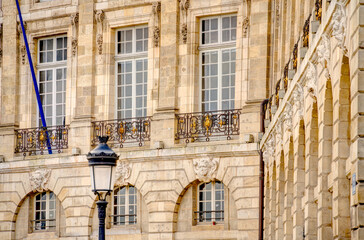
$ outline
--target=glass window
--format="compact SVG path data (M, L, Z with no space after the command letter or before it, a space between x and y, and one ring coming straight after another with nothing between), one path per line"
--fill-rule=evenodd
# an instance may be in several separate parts
M215 182L203 183L198 186L198 222L220 222L224 221L224 187L222 183L218 181L213 181Z
M39 90L47 126L58 125L65 125L65 110L66 94L67 56L67 37L62 36L60 37L41 39L39 40L38 69ZM39 126L42 125L40 118L39 120Z
M119 59L116 64L117 70L116 78L117 84L117 97L116 101L117 109L117 118L121 119L138 117L142 117L146 116L147 108L147 100L148 62L147 58L148 42L148 28L144 26L142 27L138 27L117 31L117 54L116 58Z
M235 69L236 51L235 47L236 35L236 16L220 16L201 20L201 47L202 47L200 64L201 68L201 107L203 112L212 111L234 109L235 93Z
M55 229L56 223L56 203L55 196L53 192L43 192L36 195L35 198L34 205L35 203L34 210L35 208L34 214L34 230L44 230Z
M136 189L132 186L126 186L117 189L114 191L113 214L112 218L113 220L113 224L116 225L131 225L136 224L137 220L137 193Z

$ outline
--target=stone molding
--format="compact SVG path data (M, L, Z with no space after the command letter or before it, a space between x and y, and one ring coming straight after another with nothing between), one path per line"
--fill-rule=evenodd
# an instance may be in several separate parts
M31 188L33 192L40 192L47 191L48 189L46 186L49 180L51 174L51 170L49 169L44 168L42 169L38 169L30 173L29 172L29 177Z
M121 187L129 184L129 182L128 180L131 174L131 168L128 162L124 161L119 161L116 167L115 172L115 179L114 186L119 187Z
M207 155L204 155L200 158L193 159L193 163L194 169L197 179L203 182L209 182L213 180L214 180L215 174L219 164L219 158L214 158Z

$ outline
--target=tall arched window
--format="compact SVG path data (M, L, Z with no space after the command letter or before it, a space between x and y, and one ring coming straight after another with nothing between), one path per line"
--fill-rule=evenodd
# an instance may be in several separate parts
M56 224L56 198L54 193L52 192L43 192L36 195L35 194L35 198L34 202L35 206L33 225L34 230L55 230Z
M112 217L114 226L115 225L132 225L137 223L137 191L135 187L131 186L125 186L114 190L114 192L113 213Z
M224 221L224 187L222 182L216 181L207 183L203 183L198 186L198 209L197 213L199 222L220 222Z

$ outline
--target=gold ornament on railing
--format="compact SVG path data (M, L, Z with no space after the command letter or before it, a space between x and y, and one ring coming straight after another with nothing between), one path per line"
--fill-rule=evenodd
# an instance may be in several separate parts
M132 131L134 135L135 133L136 131L137 133L137 127L136 129L134 125Z
M212 123L208 115L207 115L204 122L204 127L206 128L206 132L207 136L212 134L210 133L209 135L209 129Z
M39 140L42 147L44 144L45 136L44 135L44 131L41 131L39 136Z
M193 132L197 131L196 130L196 124L197 126L195 119L192 119L191 127Z
M123 136L125 129L124 131L123 123L120 123L119 131L120 135L120 140L124 139L123 138Z

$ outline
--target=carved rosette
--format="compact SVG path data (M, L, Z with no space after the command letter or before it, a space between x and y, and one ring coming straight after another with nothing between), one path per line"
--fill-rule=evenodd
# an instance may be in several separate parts
M115 172L115 181L114 185L117 187L119 187L124 186L129 184L128 180L130 176L131 172L131 168L128 162L123 162L119 161L116 167Z
M96 40L98 52L99 55L101 55L103 50L102 45L103 47L103 22L105 18L105 15L103 11L102 10L98 10L96 11L95 12L95 18L97 25L97 31Z
M345 42L347 27L347 18L344 4L341 2L337 2L336 4L336 8L332 18L331 24L332 28L332 35L338 42L339 47L343 50L345 55L347 52L347 50L345 46Z
M157 47L159 46L160 34L160 29L159 27L160 21L161 3L159 2L153 2L152 5L152 12L154 17L153 36L153 43L155 47Z
M245 18L243 21L242 28L243 26L243 36L244 38L247 37L248 33L249 25L249 19L250 18L246 17Z
M323 34L322 37L321 41L318 47L317 48L317 53L318 61L322 66L324 68L325 74L325 76L328 80L330 77L328 66L330 58L331 52L330 40L327 34Z
M77 12L76 14L72 14L70 17L70 20L72 28L72 38L71 42L72 52L72 56L75 56L77 51L78 42L77 35L77 28L79 19L79 15Z
M180 1L179 5L180 7L181 25L181 31L182 41L185 45L187 41L188 28L187 30L187 15L188 9L190 5L190 4L189 0L178 0Z
M308 68L306 74L306 89L310 96L316 101L317 97L317 73L316 68L312 62L309 62L308 64Z
M216 172L219 162L219 158L213 158L209 156L205 155L200 158L194 159L193 162L194 169L196 176L200 181L205 182L209 182L213 180L214 180Z
M49 169L39 169L30 173L29 176L30 184L33 192L40 192L47 191L48 189L46 186L49 180L51 174L51 170Z

